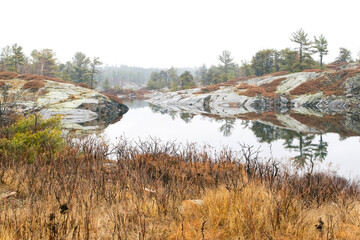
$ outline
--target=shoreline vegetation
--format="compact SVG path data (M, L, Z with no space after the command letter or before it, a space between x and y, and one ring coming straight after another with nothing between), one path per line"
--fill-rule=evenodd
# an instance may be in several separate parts
M200 150L191 144L185 145L153 139L146 141L129 142L121 138L116 146L110 146L101 137L87 137L83 139L60 138L56 129L61 128L59 119L42 120L39 116L22 118L12 125L1 128L0 139L0 239L221 239L357 239L360 234L359 182L340 177L331 172L315 172L311 160L303 174L282 165L273 159L259 159L256 148L244 145L237 151L225 149L214 156L205 150ZM110 154L118 160L110 160Z

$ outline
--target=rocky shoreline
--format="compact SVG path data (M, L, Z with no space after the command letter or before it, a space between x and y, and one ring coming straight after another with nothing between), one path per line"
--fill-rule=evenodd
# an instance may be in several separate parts
M326 131L321 127L304 121L304 115L314 123L314 119L320 119L331 118L337 129L344 128L345 136L360 135L360 66L354 64L350 67L348 66L336 71L321 71L314 69L292 74L278 73L272 75L233 80L230 84L225 83L201 88L197 88L162 94L147 100L152 104L169 110L216 116L224 118L240 118L260 121L283 128L312 133L320 133Z
M72 83L54 79L46 79L46 77L40 76L44 79L38 80L29 80L16 77L11 79L0 79L3 86L0 96L2 100L6 94L7 111L15 111L22 114L40 113L45 118L57 115L62 116L63 129L86 131L100 130L109 124L117 120L128 111L128 107L115 97L97 92L98 91L80 86Z

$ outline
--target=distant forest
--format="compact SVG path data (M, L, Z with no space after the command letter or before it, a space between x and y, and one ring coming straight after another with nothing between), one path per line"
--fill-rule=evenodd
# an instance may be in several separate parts
M357 58L353 60L351 51L345 48L341 47L337 58L330 64L325 64L324 60L328 54L328 41L324 35L315 36L311 39L303 29L299 29L290 36L289 40L297 44L297 47L293 49L287 48L281 50L269 49L264 49L256 52L250 61L241 61L241 63L236 63L231 55L230 51L225 50L218 56L219 64L210 66L203 65L196 68L176 68L172 67L168 69L133 67L124 65L116 66L104 65L98 57L91 58L80 52L76 52L70 61L63 63L59 62L54 51L50 49L33 50L29 56L25 55L21 46L17 44L6 46L1 48L0 57L0 70L5 71L12 71L24 74L34 74L60 78L64 80L72 81L76 83L84 83L97 88L105 90L112 89L138 89L144 87L151 89L163 89L176 90L190 88L196 86L205 86L225 82L240 77L255 76L259 76L280 71L286 71L290 73L302 71L308 69L326 69L346 63L356 62L360 62L360 51L357 55Z

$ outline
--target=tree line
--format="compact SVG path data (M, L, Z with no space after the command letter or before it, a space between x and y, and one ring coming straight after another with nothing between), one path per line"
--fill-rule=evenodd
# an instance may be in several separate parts
M238 76L239 66L235 62L229 51L225 50L217 57L220 63L216 66L214 65L208 68L204 64L193 73L189 71L185 71L179 77L176 69L172 67L172 68L166 70L156 71L152 72L148 81L147 86L148 89L155 89L168 88L172 90L188 89L197 85L207 85L220 83L225 82L234 78Z
M325 69L324 58L329 53L328 46L328 41L324 35L314 36L312 41L303 29L299 29L295 32L291 34L290 40L298 45L295 49L286 48L281 50L269 49L261 50L255 53L250 62L242 61L240 65L235 62L229 51L225 50L218 56L219 64L208 67L204 64L195 71L194 75L191 76L194 82L190 84L182 84L179 77L175 76L173 68L163 71L153 72L149 78L147 88L152 89L169 88L172 90L185 89L196 85L205 86L213 84L222 83L238 77L246 77L252 75L260 76L281 71L287 71L291 73L315 68L320 69ZM342 47L339 50L339 54L334 62L345 62L349 63L355 61L351 56L351 51ZM360 62L360 51L356 61ZM314 60L314 55L317 60Z
M91 58L80 52L76 52L72 58L72 60L65 63L60 63L56 57L56 53L51 49L33 50L29 56L25 56L22 46L15 44L1 48L0 57L0 70L7 71L11 71L23 74L34 74L60 78L64 80L71 81L77 83L84 83L94 87L97 85L96 76L101 73L100 67L102 63L98 57Z
M244 77L252 75L260 76L280 71L297 72L307 69L317 68L322 69L327 68L324 63L324 59L328 54L328 41L323 34L316 36L311 39L303 29L299 29L291 35L290 40L298 45L295 49L286 48L281 50L269 49L264 49L255 53L250 62L242 60L240 64L236 63L228 50L223 51L218 57L218 64L209 66L203 65L195 69L186 68L178 69L172 67L167 69L132 67L123 65L119 66L102 66L102 63L98 57L91 58L80 52L76 52L70 61L63 63L59 62L54 51L50 49L33 50L29 56L25 55L21 46L17 44L1 48L0 57L0 70L17 72L23 74L35 74L59 78L77 83L85 83L94 88L98 83L102 83L102 88L106 89L115 87L120 88L128 82L133 82L141 86L146 85L148 89L158 89L167 88L171 90L177 90L190 88L197 85L200 86L222 83L238 77ZM352 57L351 51L345 48L341 47L335 62L360 62L360 51L355 61Z
M314 69L312 68L323 69L326 67L324 63L324 57L329 54L328 45L328 41L324 35L314 36L312 41L306 32L301 28L292 34L290 40L298 45L295 49L286 48L281 50L269 49L261 50L255 53L250 63L246 62L242 62L240 74L247 76L251 75L262 76L262 75L280 71L299 72L308 69ZM335 61L336 62L345 62L349 63L354 61L351 56L351 51L342 47L339 50L339 54ZM356 61L360 63L360 51ZM314 60L314 55L318 60Z

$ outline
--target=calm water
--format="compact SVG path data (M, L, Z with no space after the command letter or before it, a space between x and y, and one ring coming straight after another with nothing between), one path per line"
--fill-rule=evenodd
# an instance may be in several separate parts
M316 159L316 168L326 170L330 169L335 170L342 176L354 178L360 176L360 137L355 137L341 138L337 133L328 133L320 135L305 134L293 131L278 128L270 126L254 121L247 121L239 119L215 119L204 116L178 112L170 111L153 106L143 101L133 101L125 104L131 109L123 116L122 120L107 127L104 132L106 136L111 142L116 143L118 137L123 136L130 140L145 140L151 137L160 139L164 142L174 140L178 143L196 143L200 146L206 144L212 146L214 150L220 150L225 147L229 147L235 150L240 150L240 144L245 144L253 146L260 149L260 157L267 159L272 156L275 159L293 164L299 166L305 166L309 158Z

